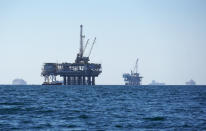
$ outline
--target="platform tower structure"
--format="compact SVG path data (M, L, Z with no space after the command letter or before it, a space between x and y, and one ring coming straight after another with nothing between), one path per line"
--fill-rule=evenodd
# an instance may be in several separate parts
M124 73L123 76L125 83L125 85L137 86L141 85L141 82L143 77L139 75L141 74L138 73L138 58L137 58L134 69L130 71L132 72L130 74L128 73Z
M95 77L98 77L102 70L101 64L93 63L88 62L90 61L89 57L93 48L95 41L96 43L96 38L94 38L90 51L88 56L84 56L85 51L87 48L88 43L89 45L89 38L87 41L84 46L84 41L85 35L83 35L83 25L80 25L80 44L79 53L77 53L77 56L74 63L66 63L68 62L62 63L45 63L43 66L41 75L45 78L45 80L43 84L48 85L52 85L56 83L62 84L65 85L95 85ZM56 76L59 76L63 78L62 82L60 82L56 80Z

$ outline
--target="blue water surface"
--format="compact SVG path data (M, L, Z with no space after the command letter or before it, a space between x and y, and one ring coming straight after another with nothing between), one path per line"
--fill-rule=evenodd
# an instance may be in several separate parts
M141 86L137 87L123 86L36 86L10 86L0 85L0 130L124 130L122 131L131 130L206 130L206 86Z

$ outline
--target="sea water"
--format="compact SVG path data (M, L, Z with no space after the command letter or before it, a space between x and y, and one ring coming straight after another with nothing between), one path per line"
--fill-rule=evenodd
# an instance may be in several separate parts
M0 88L0 130L124 130L122 131L131 130L206 130L206 86L139 86L135 87L129 86L52 86L8 86L2 85Z

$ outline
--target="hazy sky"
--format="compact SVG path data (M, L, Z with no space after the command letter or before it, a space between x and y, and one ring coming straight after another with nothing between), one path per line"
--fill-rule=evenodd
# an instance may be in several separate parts
M206 84L206 0L100 0L21 0L0 0L0 58L1 62L0 67L0 84L10 84L14 78L22 78L30 84L41 84L44 79L40 75L43 63L48 62L73 62L79 49L79 25L83 24L86 38L90 38L97 37L97 41L90 58L92 62L97 62L102 64L103 72L96 80L96 84L123 84L122 74L131 70L134 66L137 56L139 59L139 71L143 77L143 84L147 84L154 80L168 84L185 84L186 81L193 79L199 84Z

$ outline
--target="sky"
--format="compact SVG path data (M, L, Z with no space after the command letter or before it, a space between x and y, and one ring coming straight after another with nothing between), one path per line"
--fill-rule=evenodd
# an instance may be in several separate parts
M124 84L122 73L129 73L134 67L136 59L139 57L138 70L143 79L142 84L149 84L153 80L171 85L180 85L191 79L195 80L197 84L206 85L206 0L104 0L100 1L94 0L0 0L0 58L1 62L0 67L0 84L11 84L13 79L20 78L26 80L28 84L42 84L44 79L40 76L43 63L50 62L74 62L79 49L79 36L80 24L84 25L84 33L87 39L97 38L96 43L92 51L90 58L91 62L101 63L103 72L96 80L96 84L105 84L114 85Z

